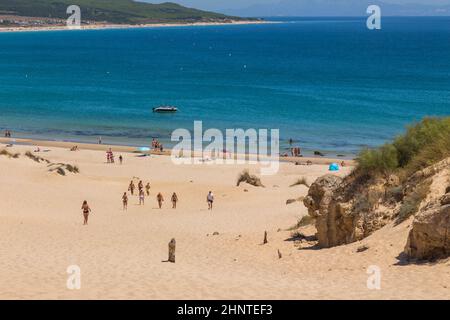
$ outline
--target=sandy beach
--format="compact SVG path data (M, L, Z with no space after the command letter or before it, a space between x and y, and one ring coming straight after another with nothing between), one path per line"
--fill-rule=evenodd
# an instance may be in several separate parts
M292 238L291 228L307 211L300 201L286 206L286 200L306 196L307 188L302 185L290 187L296 180L304 176L309 183L328 172L327 158L308 166L282 161L278 175L261 177L264 189L244 184L236 188L237 175L245 169L258 175L258 165L174 165L168 156L156 155L141 157L125 147L112 146L117 159L120 153L124 158L124 164L106 164L105 150L108 146L78 144L80 151L71 152L67 142L38 142L42 152L34 153L52 163L65 163L78 166L79 174L68 173L64 176L48 171L48 164L35 162L24 155L26 151L34 151L33 145L17 145L6 148L2 139L0 148L12 153L20 153L18 159L0 155L0 271L0 299L409 299L448 299L450 283L450 262L401 265L398 256L402 253L411 224L411 219L397 226L389 225L360 242L328 249L319 249L307 244L298 245ZM129 209L123 212L121 198L132 179L151 183L150 195L140 207L137 196L129 196ZM382 277L381 290L368 290L367 285L367 268L373 265L380 267ZM69 290L66 285L68 275L66 271L71 264L81 268L81 290ZM92 209L88 226L82 226L81 203L86 199ZM167 263L168 243L174 237L177 243L176 263ZM214 211L207 211L206 194L211 190L215 193ZM178 194L179 201L177 210L171 209L170 198L173 191ZM166 200L161 210L157 208L156 195L160 191ZM353 169L349 165L336 174L343 176ZM312 236L315 232L313 227L307 227L301 231ZM358 253L357 249L362 243L368 246L368 250ZM268 244L262 245L264 232L268 231ZM279 260L278 249L283 256Z
M185 23L166 23L144 24L139 24L135 25L129 24L100 24L82 25L79 27L68 27L65 25L48 26L30 27L0 27L0 32L28 32L51 31L85 30L119 29L151 28L176 27L199 26L209 26L232 25L264 24L269 23L276 23L276 22L257 20L245 20L241 21L217 22L207 22Z

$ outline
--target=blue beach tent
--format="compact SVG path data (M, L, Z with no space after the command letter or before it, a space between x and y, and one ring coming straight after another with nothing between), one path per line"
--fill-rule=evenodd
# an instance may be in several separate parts
M339 171L340 169L339 165L336 163L332 163L331 165L330 163L329 170L330 171Z

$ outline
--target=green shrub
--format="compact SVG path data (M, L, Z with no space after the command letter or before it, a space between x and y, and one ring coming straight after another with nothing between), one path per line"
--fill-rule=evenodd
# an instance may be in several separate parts
M420 122L409 127L405 134L399 136L392 142L375 149L366 149L361 152L357 159L357 171L367 173L372 176L378 174L388 174L394 171L399 171L402 176L407 177L418 170L433 164L450 156L450 117L442 118L425 118Z
M387 198L392 199L393 199L397 202L398 202L402 201L404 197L403 190L402 186L396 186L398 187L393 187L388 189L387 192Z
M395 170L398 166L398 154L396 148L390 144L386 144L381 147L377 149L366 149L362 151L357 159L358 167L363 170L375 173L379 173L386 174Z

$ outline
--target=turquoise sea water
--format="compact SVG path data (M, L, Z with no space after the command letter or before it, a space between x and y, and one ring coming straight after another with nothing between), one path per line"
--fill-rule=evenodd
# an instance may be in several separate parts
M383 18L381 31L368 31L364 18L314 19L279 19L281 23L262 25L157 28L109 30L0 33L0 129L10 128L15 136L94 142L101 136L104 142L137 145L147 145L153 136L166 141L175 128L193 129L193 120L202 120L204 128L279 128L283 146L290 137L306 150L321 150L328 154L355 154L362 146L378 146L404 129L405 125L426 115L450 115L450 17L433 18ZM181 111L174 115L152 114L151 108L161 104L177 105Z

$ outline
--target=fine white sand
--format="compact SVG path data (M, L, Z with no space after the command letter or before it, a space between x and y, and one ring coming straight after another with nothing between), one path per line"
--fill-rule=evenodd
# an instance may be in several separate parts
M310 183L327 172L327 165L297 166L292 163L282 163L280 171L276 176L261 177L265 188L243 185L236 187L237 174L246 168L258 175L256 166L240 165L174 165L168 156L139 157L131 153L122 153L125 164L106 164L104 151L85 149L75 152L59 147L40 147L49 151L36 154L56 163L61 162L77 165L81 172L64 176L48 172L47 164L35 162L23 155L27 150L33 151L33 147L16 146L6 149L23 154L16 160L0 155L0 299L329 299L424 299L448 299L450 291L450 270L448 261L431 264L399 265L397 257L403 250L411 221L395 226L388 226L361 242L330 249L298 248L290 239L291 231L286 231L307 211L300 201L286 206L286 200L307 194L306 186L289 187L300 177L306 177ZM139 206L137 196L130 197L128 212L122 211L121 198L133 176L151 183L151 195L143 206ZM68 275L66 270L71 264L81 267L81 290L69 290L66 286ZM374 264L381 268L381 290L369 290L366 284L368 276L366 269ZM88 226L82 226L81 203L87 199L93 211ZM176 264L167 263L168 243L173 238L177 240ZM213 212L207 211L206 194L210 189L214 192L216 200ZM155 195L161 191L166 199L163 209L158 210ZM173 191L178 193L179 202L176 210L171 210L170 197ZM364 242L370 249L359 254L355 251ZM268 232L268 244L262 245L264 231ZM344 168L340 175L347 174L352 168ZM312 234L314 229L309 226L305 232ZM281 251L283 258L278 260L277 249Z

